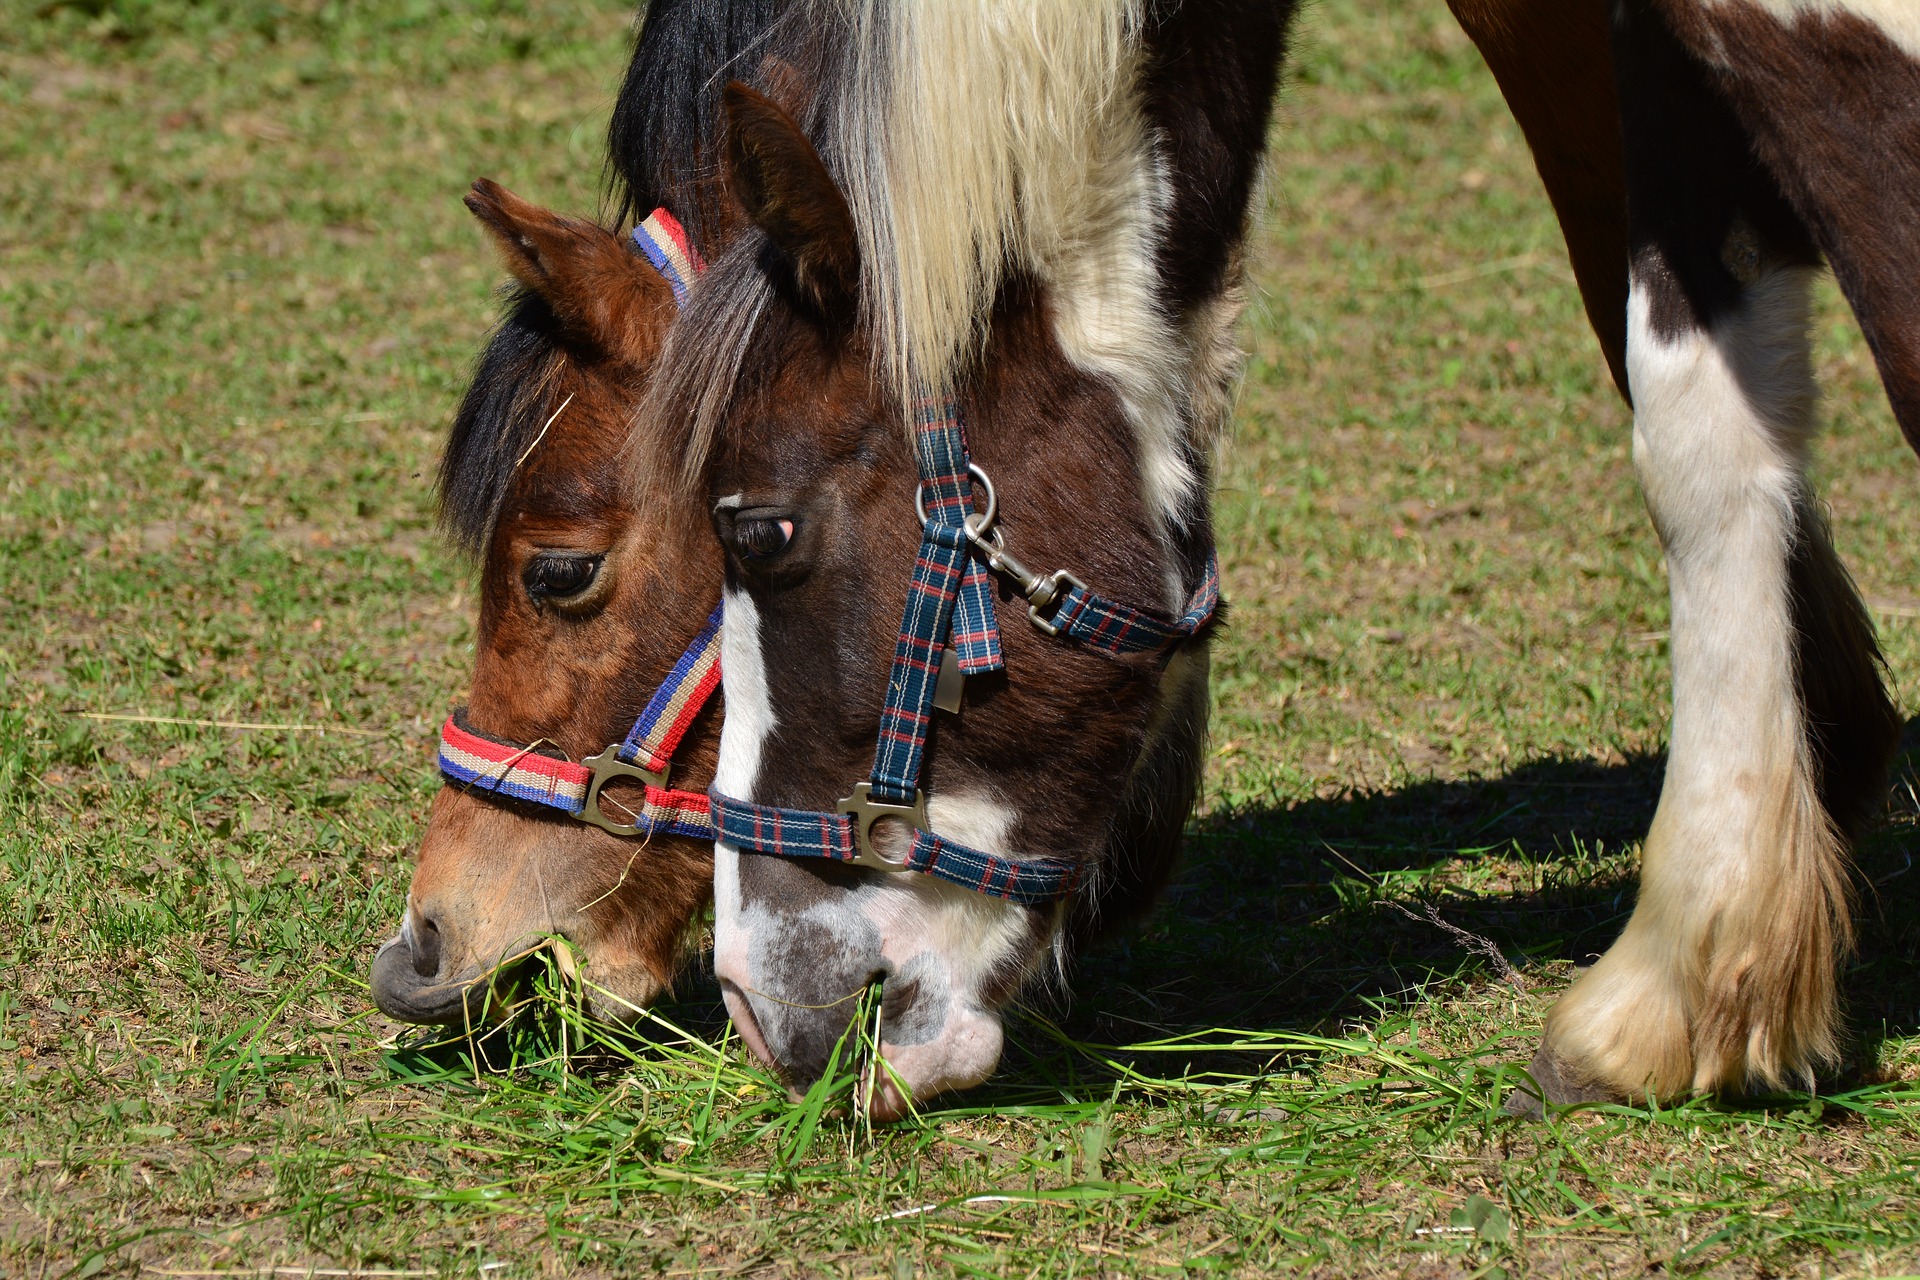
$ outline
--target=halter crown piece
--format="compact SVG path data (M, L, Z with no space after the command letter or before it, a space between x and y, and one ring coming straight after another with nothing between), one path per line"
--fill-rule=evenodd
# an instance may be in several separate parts
M651 698L624 740L577 764L544 747L517 744L482 733L467 723L466 708L457 709L442 726L438 767L449 781L463 787L553 809L617 835L673 834L710 839L714 834L707 795L668 788L672 756L684 734L720 686L719 645L721 610L717 604L702 628ZM689 281L705 266L676 219L666 209L657 209L632 231L636 245L668 282L678 305L685 304ZM626 823L605 814L601 792L606 783L622 776L644 783L644 800Z
M1003 667L990 575L1002 574L1029 603L1029 618L1038 629L1113 656L1171 649L1199 632L1218 609L1218 573L1213 554L1183 616L1171 622L1098 595L1067 571L1035 575L1011 556L993 526L997 505L986 473L970 461L956 400L927 397L916 406L915 444L923 532L891 668L870 780L857 785L832 813L779 808L710 793L717 837L743 851L793 858L825 858L878 870L920 872L1021 905L1039 905L1068 897L1083 876L1080 864L1056 859L1012 860L959 844L929 831L925 798L918 785L933 709L959 712L961 677ZM911 842L903 858L888 858L872 844L872 826L883 817L897 819L912 829ZM974 480L986 490L987 511L974 511Z

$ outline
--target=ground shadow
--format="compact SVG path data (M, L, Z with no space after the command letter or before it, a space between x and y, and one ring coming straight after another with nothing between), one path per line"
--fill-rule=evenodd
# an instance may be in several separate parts
M1566 973L1542 962L1589 963L1612 942L1631 910L1637 886L1635 860L1624 855L1643 836L1657 803L1665 757L1641 756L1608 766L1588 760L1538 760L1497 778L1422 783L1389 793L1360 794L1215 815L1199 824L1189 841L1186 859L1155 915L1141 928L1090 952L1076 963L1069 988L1032 1004L1078 1039L1113 1045L1216 1027L1327 1032L1406 1002L1431 982L1495 980L1497 961L1423 916L1429 904L1448 925L1491 942L1509 962L1550 982ZM1914 779L1920 764L1920 718L1907 725L1886 820L1859 848L1859 953L1846 978L1853 1060L1841 1078L1856 1079L1874 1063L1881 1040L1920 1031L1920 902L1911 889L1920 818ZM1055 1050L1041 1038L1017 1035L1008 1058L1016 1079L1023 1054L1041 1071ZM1155 1074L1177 1073L1180 1064L1156 1057Z

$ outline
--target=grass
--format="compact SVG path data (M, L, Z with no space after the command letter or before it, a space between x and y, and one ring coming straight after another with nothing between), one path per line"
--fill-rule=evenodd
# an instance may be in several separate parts
M1286 96L1256 249L1250 374L1220 506L1234 623L1219 652L1214 762L1187 869L1154 922L1015 1012L1006 1064L993 1083L886 1131L839 1119L862 1050L794 1107L727 1035L710 982L698 974L633 1037L584 1023L562 960L536 955L511 1013L471 1042L402 1034L370 1012L363 981L372 948L396 922L433 778L429 728L465 680L473 581L431 531L430 469L498 281L457 197L481 173L564 209L596 205L599 138L626 51L628 14L612 3L91 0L9 10L0 53L0 636L0 1274L34 1277L297 1268L505 1277L556 1274L1096 1275L1189 1273L1890 1275L1920 1271L1920 1021L1909 859L1917 822L1908 761L1884 831L1863 850L1865 948L1849 979L1856 1062L1820 1096L1585 1111L1533 1126L1502 1118L1496 1104L1572 964L1604 947L1632 902L1634 852L1656 799L1666 716L1664 569L1630 476L1628 415L1607 384L1525 150L1486 73L1438 5L1328 0L1310 13ZM1903 707L1919 661L1914 475L1855 327L1826 290L1817 347L1831 428L1818 462L1840 545L1876 610ZM1428 907L1517 966L1517 976L1423 917ZM262 729L86 718L81 713L298 726Z

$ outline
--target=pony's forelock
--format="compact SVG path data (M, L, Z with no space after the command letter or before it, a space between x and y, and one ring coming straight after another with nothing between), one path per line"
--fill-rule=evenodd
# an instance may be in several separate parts
M660 494L683 498L699 489L721 424L734 396L775 287L760 263L766 241L755 231L740 236L699 278L682 313L671 328L654 377L635 413L636 429L630 437L630 457L639 495Z
M439 522L457 549L472 558L482 556L519 461L535 440L550 411L551 386L565 355L557 340L558 322L544 298L518 287L508 292L506 312L477 360L474 375L457 411L437 473Z

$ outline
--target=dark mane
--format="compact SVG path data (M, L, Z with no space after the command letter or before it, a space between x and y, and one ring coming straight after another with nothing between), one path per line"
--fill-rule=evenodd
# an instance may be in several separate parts
M474 375L454 420L438 472L439 520L456 547L470 556L481 556L519 459L535 439L548 413L548 384L562 352L556 340L557 320L547 303L537 295L517 289L509 295L508 309L477 361Z
M721 126L720 92L730 79L751 80L781 18L795 5L795 0L655 0L647 5L630 65L613 111L609 129L609 186L615 223L642 217L656 207L670 207L703 253L711 249L720 225L722 170L717 149Z

